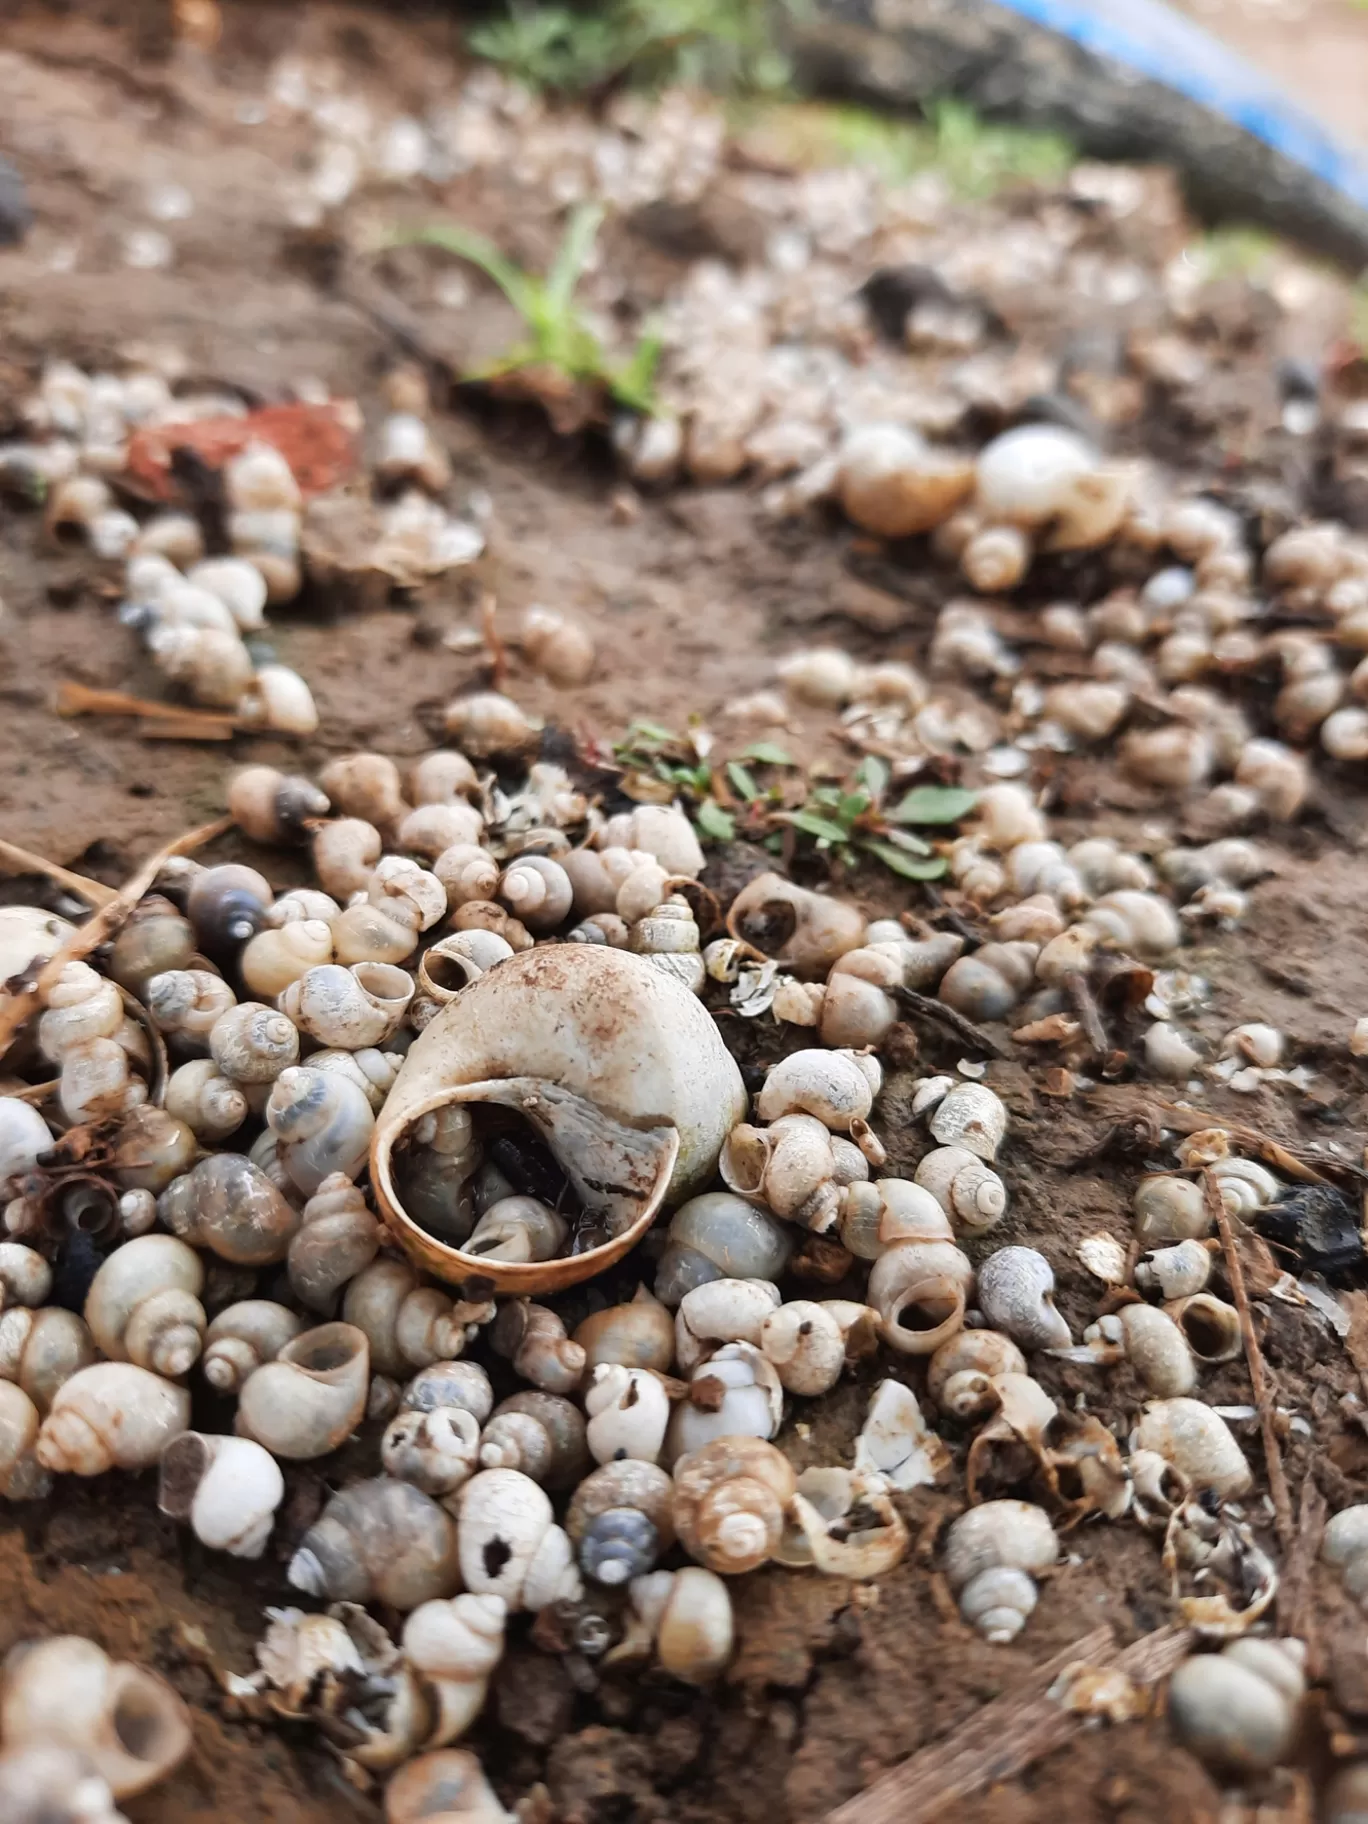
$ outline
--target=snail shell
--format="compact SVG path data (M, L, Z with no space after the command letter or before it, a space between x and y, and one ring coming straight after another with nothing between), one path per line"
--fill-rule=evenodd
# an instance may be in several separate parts
M846 1362L846 1336L836 1316L820 1302L801 1300L784 1304L764 1318L759 1343L766 1358L774 1365L784 1388L791 1393L812 1397L828 1391L837 1382Z
M347 1287L342 1309L345 1321L361 1330L368 1339L372 1365L377 1372L390 1375L406 1375L411 1368L458 1356L465 1347L468 1325L480 1307L456 1304L438 1288L421 1287L416 1270L406 1261L387 1256L377 1259L355 1276Z
M524 855L511 863L502 873L496 895L532 932L550 931L563 922L570 912L573 899L571 880L559 863L544 856Z
M174 969L149 977L144 988L145 1003L152 1020L162 1032L179 1040L183 1050L207 1051L210 1032L220 1017L235 1005L235 997L230 986L218 976L202 969Z
M329 963L333 955L333 939L329 924L323 920L302 918L260 931L245 946L239 964L243 982L251 993L270 999L279 995L309 969Z
M744 1341L758 1346L764 1321L781 1304L781 1294L773 1283L757 1279L722 1279L708 1282L684 1295L675 1318L675 1353L681 1371L691 1373L710 1352L716 1342Z
M241 1389L236 1425L238 1434L256 1439L275 1455L303 1461L327 1454L345 1440L364 1417L370 1378L369 1351L364 1334L349 1324L331 1323L303 1333L284 1346L275 1359L254 1370Z
M379 1603L407 1612L430 1600L452 1596L460 1581L456 1524L440 1505L409 1483L385 1477L352 1483L331 1498L316 1524L307 1530L288 1568L289 1583L311 1596L336 1602Z
M492 691L476 693L453 701L445 711L445 733L465 752L478 758L517 754L527 749L535 738L537 730L519 706L507 696Z
M267 1176L241 1154L220 1153L204 1158L192 1171L174 1181L158 1200L158 1213L169 1229L183 1240L237 1264L251 1266L271 1264L284 1258L302 1219Z
M995 1093L985 1085L977 1083L956 1083L936 1105L929 1124L932 1135L940 1145L961 1147L989 1163L993 1161L1005 1135L1007 1124L1007 1110Z
M719 1676L733 1656L735 1629L730 1595L723 1579L701 1566L691 1565L674 1572L652 1572L634 1579L630 1587L631 1602L647 1649L653 1639L661 1669L686 1683L700 1686Z
M965 1229L974 1234L985 1232L996 1224L1006 1212L1007 1194L1001 1178L978 1156L961 1146L941 1146L928 1153L919 1163L914 1178L915 1184L930 1191L945 1211Z
M459 1496L459 1547L461 1576L469 1590L503 1597L511 1609L539 1609L554 1601L578 1599L582 1587L569 1538L555 1522L550 1500L536 1482L512 1469L484 1470L465 1485Z
M268 765L245 768L232 777L228 791L228 812L247 836L256 842L288 846L304 842L308 820L326 816L331 806L326 794L305 777L283 774Z
M690 993L639 959L606 949L566 945L541 948L509 959L475 982L435 1017L410 1050L379 1122L372 1147L371 1175L381 1213L402 1245L440 1276L459 1281L481 1271L510 1293L563 1287L600 1272L642 1236L663 1202L680 1202L713 1171L724 1136L745 1109L745 1088L712 1018ZM393 1180L393 1153L398 1138L426 1113L455 1104L492 1103L516 1109L538 1129L590 1212L602 1216L613 1239L597 1248L546 1263L483 1262L431 1237L404 1211ZM604 1194L604 1182L627 1188Z
M202 1368L206 1381L222 1394L237 1393L250 1375L265 1362L272 1361L303 1329L303 1321L285 1307L267 1300L249 1299L230 1304L217 1314L206 1330Z
M347 1077L339 1072L322 1072L306 1067L290 1067L277 1076L265 1109L266 1123L279 1138L278 1157L292 1180L306 1195L312 1195L327 1177L338 1173L353 1178L365 1163L375 1119L368 1096Z
M1025 1350L1068 1348L1072 1341L1068 1325L1053 1303L1054 1275L1047 1259L1034 1249L1010 1246L993 1253L979 1268L977 1284L978 1305L990 1326L1009 1336Z
M332 804L344 817L363 820L382 828L397 824L408 808L403 793L399 769L391 759L378 753L362 752L332 760L320 773L319 782Z
M92 1770L89 1760L82 1753L43 1741L27 1748L15 1747L0 1755L0 1813L14 1824L127 1824L123 1814L115 1810L108 1784Z
M977 1021L1004 1020L1029 989L1034 978L1037 958L1035 945L1017 941L986 944L971 955L959 957L948 969L939 986L937 997L947 1005Z
M198 946L193 926L169 900L159 895L148 895L140 901L112 945L108 967L111 979L134 994L142 996L149 978L155 975L189 968Z
M456 799L446 803L421 805L407 812L396 830L395 843L398 849L433 860L460 844L479 844L484 833L484 820L475 806L464 799Z
M725 1344L692 1374L689 1398L674 1406L662 1453L667 1463L720 1438L741 1437L771 1438L780 1427L783 1414L783 1388L776 1371L759 1349L743 1341Z
M321 824L313 833L311 851L314 872L324 891L335 900L347 900L352 895L366 889L373 870L383 851L383 841L379 830L370 821L348 816Z
M272 1083L283 1070L297 1061L299 1049L299 1032L291 1018L259 1002L243 1002L222 1013L209 1032L209 1052L221 1075L238 1083Z
M1183 1333L1170 1315L1151 1306L1138 1304L1124 1307L1118 1315L1127 1358L1149 1391L1165 1399L1188 1394L1196 1384L1196 1373L1191 1351Z
M493 1406L493 1394L487 1372L479 1364L466 1361L438 1361L420 1370L404 1387L400 1402L404 1408L422 1412L447 1407L457 1408L470 1412L482 1426L489 1417Z
M130 1361L172 1380L186 1374L199 1356L208 1319L198 1296L204 1284L203 1266L195 1250L170 1235L148 1234L129 1241L109 1255L93 1278L85 1303L84 1317L96 1346L111 1361Z
M516 1824L512 1815L501 1806L488 1783L477 1755L467 1751L444 1749L419 1755L400 1768L385 1791L386 1824Z
M288 1271L291 1287L301 1302L314 1312L330 1314L344 1286L373 1262L380 1248L382 1229L368 1208L364 1193L341 1171L323 1178L304 1207L300 1228L289 1244Z
M310 968L280 995L281 1012L301 1030L324 1045L351 1051L379 1047L398 1029L414 993L414 982L406 971L384 962L358 962L347 968L338 963Z
M427 1740L432 1743L449 1743L467 1730L483 1706L490 1676L503 1653L506 1606L498 1596L465 1593L446 1600L435 1600L422 1604L409 1615L402 1637L405 1662L427 1682L437 1697L438 1719Z
M1361 1603L1368 1597L1368 1505L1359 1504L1342 1510L1328 1522L1322 1541L1321 1557L1327 1563L1341 1568L1345 1589Z
M601 850L622 849L650 854L671 876L695 878L703 871L705 857L688 817L675 806L640 804L631 810L608 818L594 837L595 846Z
M263 926L274 896L270 885L257 870L229 862L204 869L193 876L185 901L186 913L196 932L202 948L212 955L242 945Z
M36 1405L20 1387L6 1380L0 1383L0 1494L9 1500L42 1499L51 1492L51 1479L35 1448L40 1429L40 1416Z
M472 1414L459 1408L439 1408L425 1413L406 1408L396 1413L387 1426L381 1445L381 1460L387 1474L412 1484L440 1500L456 1492L476 1472L480 1461L480 1425Z
M782 1537L785 1510L795 1494L795 1473L779 1450L757 1438L721 1438L683 1456L675 1463L673 1519L679 1540L692 1557L717 1574L736 1575L753 1569L774 1555Z
M829 1132L823 1123L810 1115L787 1115L765 1128L741 1122L730 1131L720 1153L719 1169L725 1183L739 1195L760 1197L776 1214L820 1235L835 1225L840 1207L839 1191L834 1181L835 1157Z
M687 1201L674 1214L667 1233L667 1244L656 1271L655 1293L665 1307L676 1306L692 1288L723 1277L776 1280L785 1269L795 1243L794 1230L753 1201L731 1193L708 1192Z
M433 862L433 872L446 890L449 907L453 910L471 901L491 901L494 897L502 874L498 862L488 851L472 842L464 842L450 846L438 855Z
M590 1387L585 1395L585 1408L588 1419L586 1439L590 1453L601 1464L626 1457L654 1464L662 1448L670 1416L670 1401L662 1381L648 1369L630 1368L615 1364L595 1367Z
M585 1350L567 1337L561 1317L548 1308L519 1298L502 1306L490 1335L493 1349L510 1360L517 1373L543 1391L563 1394L576 1390L583 1376L586 1362Z
M581 1481L566 1513L565 1530L577 1550L581 1568L592 1581L611 1586L620 1585L649 1571L674 1542L673 1481L666 1471L641 1460L627 1459L606 1463Z
M1212 1268L1212 1253L1199 1241L1191 1239L1154 1250L1135 1265L1135 1282L1142 1290L1158 1291L1166 1301L1191 1296L1203 1290L1208 1282Z
M485 1425L480 1440L480 1462L484 1468L515 1468L551 1490L569 1487L577 1483L590 1463L585 1421L578 1408L563 1397L536 1390L518 1392L501 1402Z
M367 1047L356 1051L333 1048L327 1048L310 1054L307 1060L308 1067L315 1070L340 1072L362 1090L374 1111L379 1112L403 1062L401 1054Z
M192 1740L189 1713L179 1696L158 1676L129 1662L113 1662L96 1643L78 1636L60 1635L15 1647L5 1661L3 1686L0 1690L0 1724L9 1750L37 1745L67 1747L83 1756L117 1800L135 1796L163 1780L189 1752Z
M883 1077L876 1061L851 1052L816 1049L794 1052L770 1069L756 1102L755 1111L761 1121L771 1123L793 1113L814 1116L833 1132L850 1133L852 1122L867 1119Z
M92 1477L114 1467L135 1471L155 1464L164 1445L189 1427L190 1396L187 1390L129 1362L98 1362L78 1371L58 1389L38 1435L36 1454L39 1462L51 1471Z
M560 688L576 687L585 683L593 671L594 651L592 639L582 625L571 618L549 609L532 606L524 617L521 637L523 650L530 664L550 682Z
M994 1330L961 1330L936 1350L928 1363L927 1391L938 1408L949 1417L966 1422L987 1418L998 1404L993 1382L1003 1374L1026 1375L1026 1359L1013 1339Z
M499 1199L486 1210L462 1245L463 1253L480 1259L523 1263L551 1261L561 1253L569 1234L569 1223L551 1207L530 1196L516 1194Z
M978 1505L956 1519L947 1535L944 1560L946 1577L959 1599L962 1614L991 1642L1002 1643L1015 1638L1036 1604L1034 1578L1050 1568L1058 1555L1058 1543L1050 1519L1041 1508L1018 1500L996 1500Z
M159 1510L170 1517L188 1524L205 1546L238 1557L258 1559L266 1548L276 1511L284 1497L284 1479L273 1457L260 1445L246 1438L207 1435L186 1431L167 1445L160 1458Z
M1134 1438L1135 1449L1152 1451L1171 1463L1196 1491L1210 1490L1225 1499L1238 1499L1252 1487L1252 1472L1239 1446L1222 1417L1202 1401L1183 1397L1160 1400L1145 1410Z
M1165 1307L1167 1314L1180 1330L1193 1356L1204 1366L1237 1359L1243 1352L1244 1345L1239 1316L1236 1308L1205 1291L1168 1303Z
M1153 1174L1142 1179L1134 1194L1133 1205L1137 1237L1146 1244L1199 1240L1209 1233L1213 1222L1206 1209L1201 1185L1193 1181L1166 1174Z
M868 1286L868 1302L879 1314L881 1336L886 1344L904 1354L930 1355L962 1327L973 1270L968 1258L949 1241L909 1241L891 1246L875 1261Z
M0 1097L0 1189L15 1178L26 1175L35 1169L40 1156L50 1150L53 1144L53 1136L42 1116L28 1103L13 1097Z
M0 1242L0 1309L16 1305L39 1307L50 1294L52 1282L52 1270L46 1259L35 1249L18 1242Z
M440 749L428 754L413 767L409 779L410 798L415 805L430 803L449 803L460 797L474 797L479 791L479 781L475 769L465 755L457 751Z
M198 1140L209 1143L227 1138L241 1126L248 1114L248 1098L237 1085L219 1073L217 1065L209 1058L192 1059L172 1073L167 1085L165 1100L166 1112L187 1125Z
M512 946L495 932L477 930L452 933L430 946L420 958L418 969L419 984L424 994L439 1005L449 1002L487 969L514 954Z
M82 1318L57 1306L34 1310L18 1307L0 1313L0 1378L15 1383L33 1402L40 1416L45 1416L59 1387L95 1359L95 1344Z
M54 1063L60 1063L70 1049L92 1039L113 1037L120 1029L124 1016L123 1002L117 986L83 962L73 961L64 965L57 980L47 992L45 1010L38 1021L38 1042L43 1055Z
M1219 1654L1196 1654L1182 1663L1172 1675L1168 1696L1168 1709L1176 1737L1205 1763L1228 1774L1247 1776L1275 1767L1289 1753L1296 1730L1305 1684L1303 1669L1304 1647L1300 1641L1247 1638L1233 1641Z
M748 942L780 963L806 974L824 975L840 957L864 943L865 921L858 909L846 902L800 888L776 873L763 873L747 884L731 905L726 926L731 936Z
M643 1367L667 1374L674 1360L675 1330L668 1309L642 1284L629 1304L610 1307L585 1319L574 1332L573 1341L586 1351L586 1367L591 1371L601 1364L617 1363L627 1367Z

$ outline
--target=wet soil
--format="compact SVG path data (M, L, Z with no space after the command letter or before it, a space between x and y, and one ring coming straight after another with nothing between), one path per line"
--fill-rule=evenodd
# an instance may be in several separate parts
M483 663L442 646L442 633L473 623L476 589L494 588L503 613L540 600L571 608L592 627L605 660L588 687L555 695L513 662L514 694L579 734L609 738L639 713L676 727L771 679L775 652L817 633L882 657L921 657L930 618L852 572L847 542L825 530L774 530L742 489L623 499L601 450L553 440L539 420L459 409L438 420L463 490L487 490L496 505L490 557L475 584L439 588L417 605L337 618L311 602L272 616L272 643L311 680L323 716L320 737L302 746L244 738L225 748L146 741L122 721L62 721L51 708L58 678L158 695L158 682L110 611L118 589L85 554L53 545L36 515L0 508L0 825L7 837L113 883L155 846L221 810L225 764L252 759L309 768L356 746L409 756L433 744L443 704ZM298 129L251 113L267 61L287 48L328 51L394 106L422 107L450 81L451 29L334 8L228 11L213 68L165 41L161 8L134 8L116 24L12 4L0 33L0 147L26 174L39 223L23 248L0 253L0 421L13 417L43 358L59 354L95 366L173 344L191 373L272 399L311 379L372 409L394 344L318 276L269 205L280 176L305 155ZM967 1438L951 1436L958 1471L945 1494L923 1491L903 1502L918 1548L871 1592L837 1580L762 1570L736 1586L740 1652L722 1687L708 1695L513 1645L472 1742L509 1803L544 1781L552 1816L572 1824L814 1821L1104 1620L1127 1642L1173 1618L1156 1539L1129 1524L1080 1526L1026 1631L1012 1647L989 1647L961 1623L931 1560L938 1525L957 1510ZM304 1726L264 1727L232 1715L206 1665L248 1671L263 1607L290 1602L283 1565L326 1491L316 1471L294 1471L278 1535L258 1566L211 1557L157 1512L152 1477L66 1481L37 1509L0 1513L0 1651L36 1632L74 1630L162 1669L195 1709L195 1756L168 1784L126 1807L135 1824L320 1824L379 1817ZM1184 961L1211 979L1214 997L1194 1025L1214 1045L1236 1020L1271 1020L1318 1077L1309 1112L1291 1090L1208 1094L1213 1112L1356 1164L1368 1126L1368 1098L1343 1053L1343 1034L1368 1003L1368 797L1345 777L1324 782L1305 826L1270 848L1275 868L1236 934L1198 943ZM1074 1334L1097 1314L1100 1290L1074 1258L1078 1241L1103 1228L1128 1237L1129 1198L1146 1156L1103 1144L1167 1093L1131 1083L1052 1101L1023 1053L988 1070L1015 1117L1003 1164L1013 1203L993 1242L1027 1241L1048 1253ZM1221 1799L1203 1771L1153 1722L1093 1734L959 1808L973 1824L1214 1819ZM1368 1495L1368 1439L1339 1402L1360 1389L1340 1343L1312 1310L1263 1297L1256 1306L1279 1405L1308 1423L1283 1441L1292 1488L1313 1475L1335 1506ZM1313 1666L1349 1718L1368 1716L1368 1645L1334 1584L1317 1571L1309 1630ZM844 1461L876 1375L868 1371L792 1418L783 1441L797 1464ZM170 271L130 270L121 237L147 222L147 192L172 177L195 198ZM1102 761L1061 762L1057 794L1083 831L1087 807L1103 803L1116 834L1140 833L1154 820ZM1133 1377L1041 1363L1041 1379L1124 1435L1143 1401ZM905 1068L888 1083L880 1125L898 1170L918 1157ZM507 198L457 184L446 200L462 218L535 240L536 224L507 219ZM447 327L464 348L504 337L507 323L482 299ZM903 1034L894 1054L953 1069L959 1050L932 1030ZM1239 1362L1207 1377L1205 1398L1245 1406L1249 1383ZM882 878L855 881L871 909L920 903ZM744 1057L790 1044L725 1021ZM377 1440L365 1437L329 1475L372 1470ZM799 714L785 739L812 753L830 734ZM1242 1444L1261 1467L1257 1428L1234 1420ZM889 1370L919 1387L923 1370L895 1362ZM1249 1505L1266 1538L1263 1495Z

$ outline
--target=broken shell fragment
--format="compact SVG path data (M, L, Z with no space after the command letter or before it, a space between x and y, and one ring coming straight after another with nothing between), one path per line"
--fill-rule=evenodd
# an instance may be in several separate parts
M881 1477L895 1489L906 1492L921 1486L933 1486L944 1478L951 1466L947 1447L926 1424L911 1388L890 1378L881 1382L871 1401L866 1420L856 1440L854 1469L866 1476Z

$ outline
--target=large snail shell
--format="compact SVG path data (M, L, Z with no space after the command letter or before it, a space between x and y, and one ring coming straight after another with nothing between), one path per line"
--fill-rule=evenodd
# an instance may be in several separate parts
M460 1581L456 1524L440 1505L409 1483L384 1477L350 1484L331 1499L317 1522L306 1532L289 1568L289 1581L296 1587L318 1598L355 1603L379 1602L407 1612L430 1600L452 1596Z
M19 1646L6 1658L0 1704L0 1726L8 1749L40 1744L66 1746L82 1754L118 1799L135 1796L164 1779L189 1751L192 1740L189 1713L179 1696L157 1675L127 1662L112 1662L98 1645L79 1636L61 1635Z
M342 1443L364 1416L370 1379L369 1352L364 1334L349 1324L332 1323L304 1333L285 1346L276 1359L256 1369L241 1390L236 1426L238 1433L255 1439L276 1456L305 1461L328 1453Z
M207 1318L198 1297L204 1282L203 1265L194 1249L170 1235L148 1234L129 1241L110 1254L93 1278L83 1311L93 1339L105 1356L114 1361L130 1361L173 1379L186 1373L199 1356Z
M635 957L601 947L546 946L509 959L479 979L442 1010L414 1044L378 1122L371 1155L371 1175L381 1212L403 1246L439 1276L456 1282L482 1272L504 1291L531 1292L566 1286L597 1274L627 1251L647 1229L661 1204L681 1201L712 1174L724 1137L745 1110L745 1088L712 1018L686 989ZM407 1216L393 1182L395 1142L423 1115L452 1103L494 1103L520 1111L541 1134L590 1211L602 1214L614 1239L580 1255L543 1263L485 1262L439 1242Z
M156 1462L165 1443L188 1428L190 1413L189 1391L129 1362L100 1362L78 1371L57 1392L38 1436L36 1454L41 1465L56 1472L88 1476L101 1474L110 1468L143 1469Z
M733 1576L755 1568L773 1555L782 1537L785 1510L795 1491L796 1479L787 1459L773 1446L759 1439L723 1438L681 1457L675 1465L674 1523L681 1543L692 1557L714 1572Z
M1211 1490L1225 1499L1238 1499L1252 1487L1252 1473L1240 1447L1221 1415L1199 1400L1179 1396L1155 1402L1142 1416L1134 1439L1138 1449L1153 1451L1173 1465L1196 1490Z
M284 1258L302 1219L268 1177L243 1155L225 1153L211 1155L169 1186L158 1201L158 1213L175 1235L236 1264L254 1266L270 1264Z

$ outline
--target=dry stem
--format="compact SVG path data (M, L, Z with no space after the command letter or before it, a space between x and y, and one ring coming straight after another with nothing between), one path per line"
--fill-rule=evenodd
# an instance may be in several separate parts
M1006 1049L978 1026L943 1001L902 987L894 989L895 998L910 1011L949 1030L964 1044L998 1058L1006 1058L1009 1054Z
M117 896L116 890L65 868L19 846L0 839L0 862L7 863L14 871L41 874L97 907L111 903Z
M1064 979L1065 990L1078 1018L1093 1055L1098 1058L1105 1057L1109 1044L1098 1007L1085 975L1078 971L1067 973Z
M1239 1318L1254 1401L1258 1414L1279 1543L1285 1553L1291 1550L1295 1532L1290 1493L1282 1461L1272 1398L1268 1385L1262 1353L1256 1336L1242 1267L1228 1215L1213 1173L1206 1168L1201 1175L1206 1212L1214 1221L1222 1245L1233 1301Z
M229 712L201 711L182 705L141 698L117 691L94 689L70 680L59 682L55 708L64 718L88 715L133 716L147 725L142 732L160 738L226 740L240 727L247 728Z

